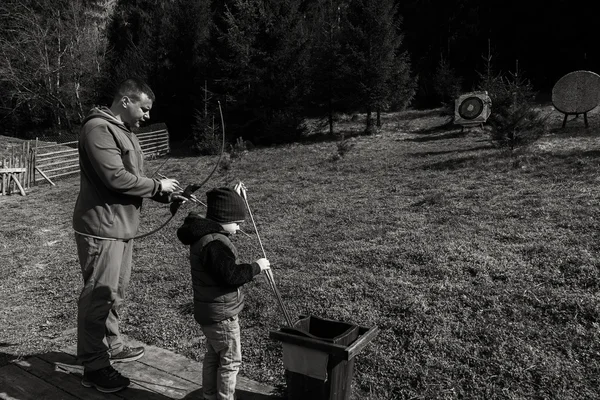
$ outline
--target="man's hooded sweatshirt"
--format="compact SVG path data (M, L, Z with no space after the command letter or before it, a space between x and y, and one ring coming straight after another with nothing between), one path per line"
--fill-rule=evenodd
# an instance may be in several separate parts
M84 121L80 134L78 146L80 165L80 190L73 214L73 227L78 233L105 238L129 240L136 235L139 224L142 198L151 198L160 202L169 203L169 196L160 194L160 184L158 180L145 177L143 170L143 154L138 139L127 126L113 115L108 107L93 108Z
M197 322L206 325L222 321L237 315L244 307L244 294L238 289L262 271L257 263L247 264L243 263L237 264L237 251L228 238L228 234L219 223L203 218L196 213L191 212L177 232L177 236L183 244L190 245L190 260L194 297L194 315Z

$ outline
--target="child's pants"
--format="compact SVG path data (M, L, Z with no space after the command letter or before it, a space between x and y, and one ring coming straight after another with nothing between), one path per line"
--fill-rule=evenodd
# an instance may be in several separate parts
M208 325L201 325L201 329L206 337L206 352L203 363L203 391L204 399L209 400L235 400L235 394L236 378L240 368L242 359L241 352L241 344L240 329L237 315L226 320L216 323Z

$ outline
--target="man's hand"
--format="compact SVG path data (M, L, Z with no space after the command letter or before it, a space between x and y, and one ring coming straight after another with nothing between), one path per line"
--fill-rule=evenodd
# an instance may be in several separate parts
M264 258L261 258L255 261L259 266L261 270L261 272L270 269L270 263L268 259Z
M179 182L174 179L166 178L160 180L160 191L166 193L171 193L177 190L181 190L183 189L179 186Z

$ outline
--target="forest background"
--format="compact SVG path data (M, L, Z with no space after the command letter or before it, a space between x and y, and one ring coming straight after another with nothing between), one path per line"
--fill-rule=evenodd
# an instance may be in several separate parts
M305 117L319 117L333 136L335 116L344 113L366 112L366 132L370 132L380 124L379 113L407 108L429 108L451 103L458 93L480 88L482 74L501 76L509 72L526 78L544 101L553 85L565 73L580 69L594 70L600 61L592 41L593 16L571 2L440 0L230 0L201 1L187 0L92 0L4 0L0 8L0 134L19 137L73 135L89 108L96 104L108 104L114 86L125 77L134 76L147 80L157 95L151 123L166 123L173 140L195 136L198 150L211 154L219 144L213 141L218 125L218 101L226 112L229 141L239 137L263 144L294 141L307 132Z

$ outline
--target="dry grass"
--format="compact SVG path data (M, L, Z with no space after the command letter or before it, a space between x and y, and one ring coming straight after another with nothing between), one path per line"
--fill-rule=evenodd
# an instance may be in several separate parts
M357 357L353 399L588 399L600 397L599 265L599 118L590 114L590 129L584 131L582 118L559 130L563 118L555 112L550 119L552 129L537 145L509 156L492 147L483 133L439 126L445 120L434 111L384 115L385 127L379 135L351 137L352 149L334 163L331 156L337 151L333 141L258 149L232 161L209 183L214 186L240 179L247 185L250 204L279 288L292 315L309 314L381 328L378 338ZM69 221L78 187L77 179L62 180L57 188L37 187L26 197L0 198L3 226L0 236L0 361L48 351L73 342L77 296L82 285ZM198 359L203 355L203 338L190 314L191 289L186 248L176 240L175 230L189 209L184 207L168 228L136 244L134 269L123 331L137 339ZM283 383L282 348L267 335L284 323L266 281L261 276L246 287L247 305L242 315L243 375L270 384ZM193 169L196 159L182 158L169 160L160 172L186 183L200 180L217 158L207 156ZM147 202L143 214L142 231L150 230L170 215L164 206ZM256 241L240 235L235 240L243 257L248 261L261 255ZM350 120L338 126L350 136L362 128ZM152 160L148 169L152 172L163 160ZM252 231L249 221L242 229Z

